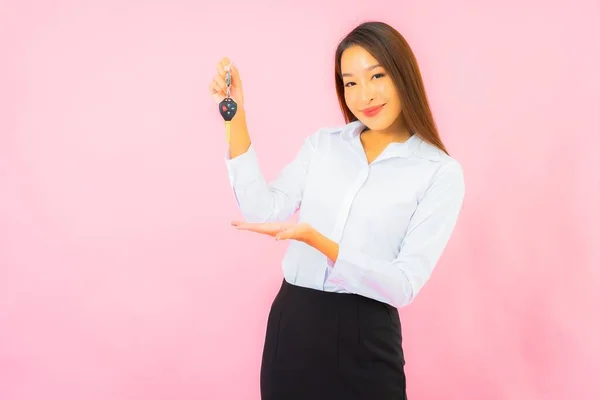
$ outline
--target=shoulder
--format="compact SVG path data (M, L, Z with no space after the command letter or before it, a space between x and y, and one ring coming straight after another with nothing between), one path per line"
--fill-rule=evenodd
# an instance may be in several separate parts
M455 158L447 154L437 147L419 138L417 145L415 147L413 154L425 159L429 161L435 172L433 174L431 184L452 186L461 190L464 190L464 172L461 163Z
M465 182L464 181L464 172L461 163L454 158L442 152L442 160L433 178L433 183L446 186L447 187L451 187L459 191L464 191Z

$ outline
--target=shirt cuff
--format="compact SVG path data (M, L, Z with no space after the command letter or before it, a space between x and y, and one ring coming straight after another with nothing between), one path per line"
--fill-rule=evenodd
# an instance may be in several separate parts
M230 182L234 186L242 186L254 181L259 178L260 178L261 174L256 153L252 143L247 150L247 151L234 158L230 158L230 152L228 148L225 157L225 161Z
M348 290L352 291L355 286L360 283L364 271L359 267L361 254L353 251L351 247L341 244L339 246L337 260L334 262L327 258L327 262L331 269L328 279L329 282Z

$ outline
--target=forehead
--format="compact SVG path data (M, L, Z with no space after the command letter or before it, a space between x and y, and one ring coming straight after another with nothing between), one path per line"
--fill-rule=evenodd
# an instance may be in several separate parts
M378 60L362 47L355 45L345 50L342 54L340 62L340 68L342 73L350 73L354 74L362 72L368 68L378 64Z

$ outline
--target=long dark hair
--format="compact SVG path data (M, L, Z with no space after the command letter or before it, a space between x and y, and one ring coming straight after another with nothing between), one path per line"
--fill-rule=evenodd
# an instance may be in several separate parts
M418 135L425 141L448 153L439 135L429 104L416 58L405 38L394 28L383 22L372 21L360 24L341 40L336 50L335 57L335 81L338 100L346 122L347 123L357 120L346 104L344 96L344 87L341 70L341 61L342 53L348 48L355 45L362 47L372 55L383 67L391 77L399 93L404 121L409 131Z

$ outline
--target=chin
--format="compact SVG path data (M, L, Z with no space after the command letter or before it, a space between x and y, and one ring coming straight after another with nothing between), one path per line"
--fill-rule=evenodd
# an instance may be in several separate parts
M361 118L360 121L371 130L374 131L382 131L388 129L393 123L394 122L390 122L388 118L387 118L381 117L383 118Z

